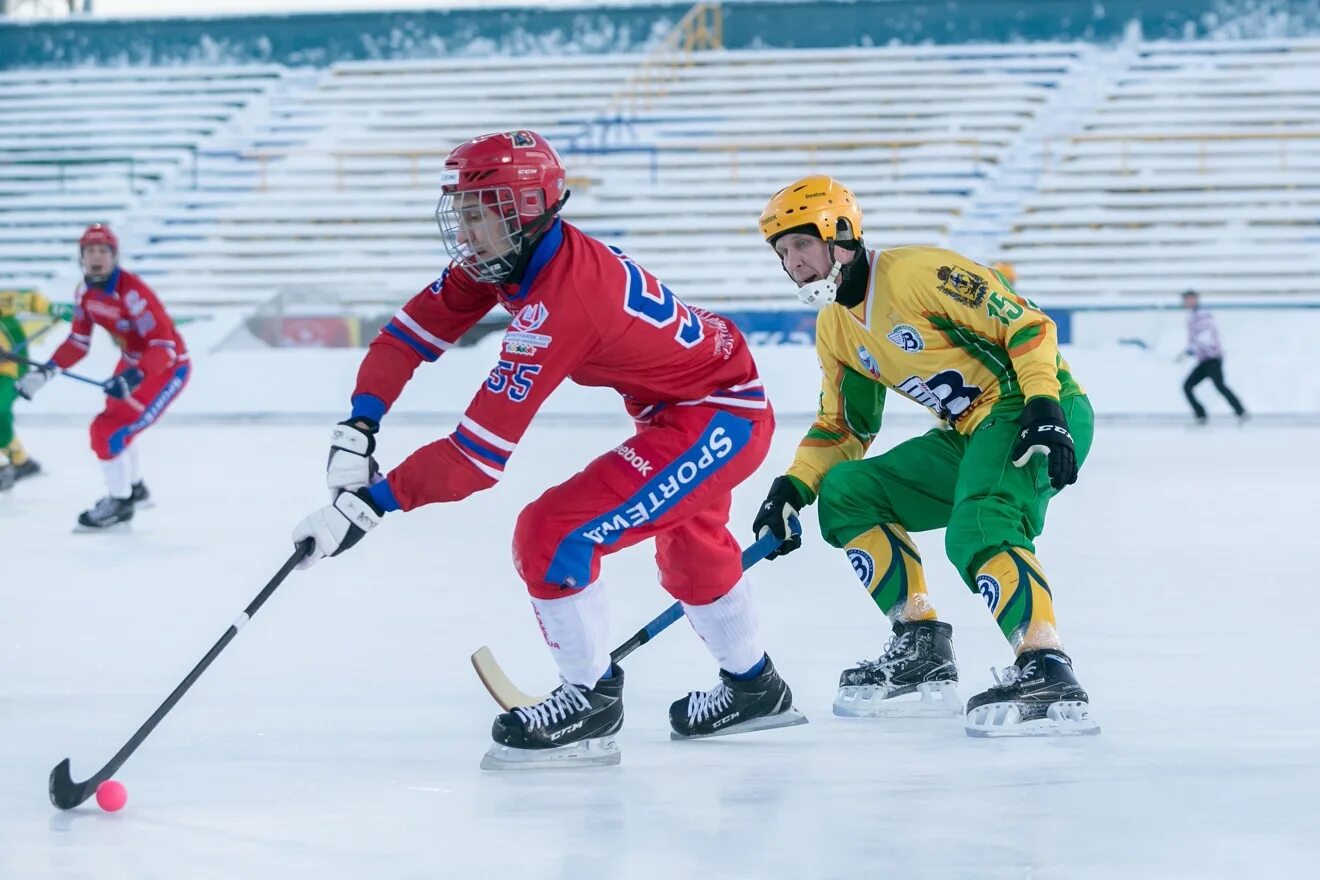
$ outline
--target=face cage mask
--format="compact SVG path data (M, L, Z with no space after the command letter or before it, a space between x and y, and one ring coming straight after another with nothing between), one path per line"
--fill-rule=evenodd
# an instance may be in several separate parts
M442 194L434 214L447 252L474 281L502 284L513 272L523 246L524 238L513 192L508 186ZM481 220L471 224L464 220L464 211L480 212ZM479 230L477 235L470 234L472 229Z
M112 250L112 259L109 267L104 273L95 275L89 273L86 268L84 262L83 250L80 248L79 267L82 269L85 283L90 286L98 286L106 283L114 272L117 265L118 255Z

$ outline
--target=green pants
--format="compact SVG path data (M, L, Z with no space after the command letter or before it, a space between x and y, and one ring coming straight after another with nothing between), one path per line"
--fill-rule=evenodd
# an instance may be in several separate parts
M1036 456L1022 469L1013 465L1008 456L1019 434L1018 411L993 412L969 438L951 430L936 429L909 440L880 455L837 465L829 470L819 488L819 518L823 537L840 549L857 536L881 524L895 523L912 532L946 528L946 554L972 590L978 568L987 560L1005 548L1016 547L1035 553L1033 539L1042 533L1048 501L1057 493L1049 484L1045 457ZM1079 466L1084 462L1093 439L1094 413L1086 395L1073 395L1060 401L1074 442Z
M0 451L9 446L14 436L13 406L17 396L15 379L9 376L0 376Z

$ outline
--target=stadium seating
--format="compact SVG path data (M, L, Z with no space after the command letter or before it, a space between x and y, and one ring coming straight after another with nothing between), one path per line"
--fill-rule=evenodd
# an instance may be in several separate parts
M866 237L871 246L924 243L958 246L978 258L1014 262L1024 291L1038 297L1162 296L1185 287L1234 294L1314 292L1315 259L1307 256L1320 205L1320 42L1135 43L1105 50L1083 45L943 46L576 56L339 63L319 71L250 66L47 71L0 74L0 192L0 284L61 285L76 277L72 243L87 221L118 223L127 261L177 303L258 303L285 294L351 303L393 303L432 280L446 260L432 217L444 154L464 138L485 131L527 126L546 133L565 156L574 193L564 213L571 221L625 249L695 304L792 305L782 274L755 231L758 211L775 189L808 172L830 173L853 186L867 211Z

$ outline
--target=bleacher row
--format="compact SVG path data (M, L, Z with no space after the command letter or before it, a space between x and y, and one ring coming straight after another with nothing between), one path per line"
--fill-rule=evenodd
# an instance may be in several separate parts
M539 58L530 77L526 59L340 63L319 72L255 66L0 72L0 285L38 285L60 294L77 280L74 240L86 222L115 223L124 242L124 259L176 303L258 303L289 292L317 292L345 302L394 302L433 279L445 261L433 220L439 168L448 149L474 133L536 127L562 148L574 190L565 217L627 250L693 303L792 304L783 275L755 231L758 212L772 191L807 172L828 172L854 187L866 211L867 241L874 247L923 242L957 247L984 261L1007 260L1017 266L1022 290L1038 298L1162 297L1191 286L1216 295L1320 293L1320 40L1135 44L1105 49L1082 44L700 52L639 83L637 55Z

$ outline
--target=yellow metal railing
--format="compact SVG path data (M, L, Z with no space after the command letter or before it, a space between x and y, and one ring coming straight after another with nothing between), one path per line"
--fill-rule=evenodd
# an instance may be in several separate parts
M679 70L692 66L694 53L723 48L723 20L721 4L702 1L695 4L666 35L661 44L647 54L638 68L608 103L605 112L606 116L620 115L625 108L630 112L650 108L652 101L667 94L669 86L677 76Z
M1280 131L1276 132L1242 132L1147 134L1099 134L1074 136L1063 139L1065 144L1070 145L1081 143L1114 142L1119 144L1119 174L1135 173L1136 169L1130 168L1131 154L1130 145L1134 143L1153 143L1188 142L1197 144L1197 171L1205 174L1209 169L1209 148L1212 143L1258 141L1279 141L1278 157L1280 169L1288 169L1288 143L1299 140L1320 140L1320 131ZM1042 160L1044 170L1049 171L1052 158L1050 141L1043 143Z

